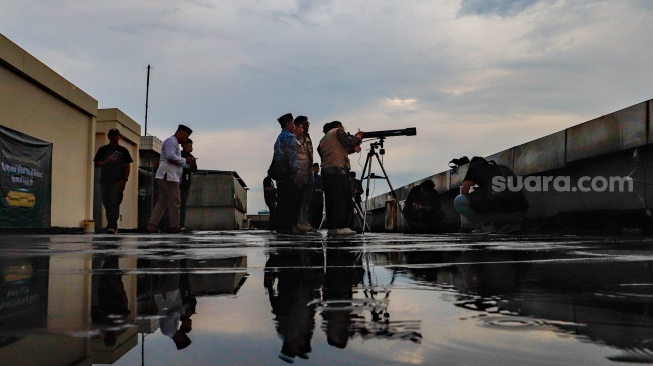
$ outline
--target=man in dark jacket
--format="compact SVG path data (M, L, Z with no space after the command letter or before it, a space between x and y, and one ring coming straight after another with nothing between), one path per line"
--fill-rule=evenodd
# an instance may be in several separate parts
M360 131L354 136L347 134L341 122L333 121L322 129L325 134L319 144L318 149L321 159L322 176L324 187L328 235L351 235L357 233L348 228L350 218L353 212L353 206L350 176L350 163L348 155L361 150L360 146L364 132Z
M521 221L529 207L528 203L522 189L515 191L506 188L499 190L494 189L493 184L494 177L502 177L502 179L516 179L515 174L509 167L490 162L481 157L474 157L471 161L461 189L461 194L454 199L454 207L462 215L476 228L473 232L481 234L497 232L502 233L513 233L521 231ZM500 225L500 230L496 229L496 224Z
M191 183L192 181L192 174L197 172L197 166L195 158L192 154L193 148L193 142L189 137L185 143L180 144L182 148L181 155L183 158L192 157L193 159L189 165L191 167L183 169L182 177L180 185L181 204L180 211L180 224L183 230L185 228L185 224L186 206L188 201Z
M324 205L323 183L320 173L319 175L320 167L318 163L313 163L312 170L313 168L313 190L312 199L309 208L309 222L312 227L316 229L320 227L322 220Z
M277 201L277 190L271 177L268 175L263 179L264 195L264 199L267 206L269 210L269 230L276 230L275 224L275 220Z
M101 188L102 202L105 208L107 223L106 232L110 234L118 233L117 223L119 216L120 205L123 199L123 191L130 175L130 165L133 161L129 152L125 147L118 145L121 135L118 129L115 128L108 131L108 138L110 143L99 148L94 158L94 165L101 168L101 173L100 184Z

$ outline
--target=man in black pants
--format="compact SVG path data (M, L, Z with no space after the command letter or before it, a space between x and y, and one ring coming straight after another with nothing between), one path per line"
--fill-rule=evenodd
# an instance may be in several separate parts
M298 225L300 211L304 194L305 180L302 174L297 156L297 152L299 143L296 137L296 128L292 114L288 113L278 118L278 121L281 127L281 131L274 146L274 160L289 167L286 176L277 179L277 204L275 216L276 233L293 234L305 233L306 230Z
M190 168L183 168L182 178L180 184L180 194L181 198L180 217L180 225L183 231L185 228L185 219L187 202L189 197L189 193L192 180L192 173L195 173L197 171L197 167L196 160L192 160L190 164ZM189 137L185 143L180 144L182 148L181 155L183 158L190 157L197 159L192 155L193 147L193 142Z
M105 208L107 221L106 232L110 234L117 234L117 221L119 217L119 213L120 205L123 199L123 193L130 174L130 165L133 161L129 152L125 147L118 145L121 135L118 129L115 128L108 131L109 144L99 148L94 158L95 167L101 167L101 177L100 182L102 198L102 202Z
M338 120L325 125L323 130L325 134L319 143L318 150L321 158L322 178L324 187L328 235L351 235L357 233L348 227L350 218L353 212L353 206L350 176L350 164L348 155L360 151L360 144L364 133L360 131L354 136L347 134L343 125Z
M277 190L271 177L268 175L263 179L264 194L264 198L265 202L268 207L269 211L269 230L276 230L275 220L277 201Z
M320 228L321 223L323 214L324 204L323 184L321 176L319 173L320 167L318 163L313 163L312 169L313 171L313 192L311 202L309 208L309 222L312 227L316 229Z
M356 213L351 216L349 228L353 230L358 231L364 231L363 229L364 220L360 218L363 213L361 203L362 201L362 195L364 192L362 185L362 181L356 178L356 172L352 171L351 170L350 174L352 197L354 204L354 209Z

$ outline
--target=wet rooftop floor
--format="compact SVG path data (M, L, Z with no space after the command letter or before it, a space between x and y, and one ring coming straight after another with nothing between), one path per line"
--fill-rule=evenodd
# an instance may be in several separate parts
M269 365L291 363L310 365L557 365L561 364L590 365L653 361L653 238L639 237L426 235L373 233L335 239L322 233L308 236L281 236L265 231L230 231L222 232L197 232L179 235L4 235L0 240L0 365Z

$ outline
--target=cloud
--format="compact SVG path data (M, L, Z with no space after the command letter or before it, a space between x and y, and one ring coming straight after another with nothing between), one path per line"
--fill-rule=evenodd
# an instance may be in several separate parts
M252 213L264 208L260 185L268 165L278 130L277 117L288 112L307 115L315 127L332 120L341 120L349 130L370 131L417 127L417 136L387 138L384 163L395 187L447 169L446 162L460 155L487 155L652 98L647 75L652 74L653 42L652 3L646 0L615 2L545 0L535 1L482 1L478 0L374 2L288 0L276 1L119 1L90 3L68 0L53 2L0 0L0 22L3 34L96 99L102 108L118 108L143 125L145 112L146 66L152 64L149 95L148 132L164 140L181 121L193 127L201 169L236 170L250 187L249 206ZM311 131L314 141L322 137L318 127ZM351 160L356 164L366 156L354 155Z
M538 0L461 0L461 6L458 12L458 16L466 16L475 15L482 16L495 15L503 17L517 15L538 2Z
M407 98L403 99L397 98L386 98L385 102L388 106L393 107L410 107L414 105L417 101L415 98Z

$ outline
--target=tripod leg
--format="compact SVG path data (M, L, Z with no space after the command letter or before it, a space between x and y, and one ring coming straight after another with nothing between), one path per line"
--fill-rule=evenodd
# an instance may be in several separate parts
M365 206L363 224L363 234L365 231L366 226L370 232L369 227L367 224L366 218L368 209L369 201L369 191L371 176L372 157L373 153L369 153L366 160L365 167L368 167L367 183L365 193L366 193ZM362 180L363 178L363 174L361 178ZM377 158L378 160L378 155Z
M323 208L324 207L323 209L322 216L320 224L318 228L318 230L322 229L322 227L326 218L326 214L325 209L326 206L324 204Z
M360 221L362 229L364 232L366 227L368 231L371 231L368 225L366 224L361 205L357 202L356 202L354 198L351 199L354 200L354 207L356 211L356 213L355 217Z

